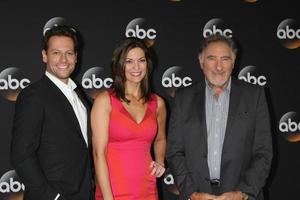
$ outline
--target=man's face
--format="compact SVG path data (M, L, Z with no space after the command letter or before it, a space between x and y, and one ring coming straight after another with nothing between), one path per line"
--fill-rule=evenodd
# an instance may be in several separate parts
M75 52L73 40L71 38L64 36L53 36L49 39L48 43L48 47L47 51L43 50L42 52L43 62L46 63L46 70L53 75L62 81L67 84L68 80L68 79L73 71L74 71L77 60L77 53Z
M202 53L199 58L199 61L204 74L209 85L214 88L224 88L227 84L231 75L234 66L235 56L231 49L230 48L226 43L219 41L218 42L214 42L210 43L207 47Z

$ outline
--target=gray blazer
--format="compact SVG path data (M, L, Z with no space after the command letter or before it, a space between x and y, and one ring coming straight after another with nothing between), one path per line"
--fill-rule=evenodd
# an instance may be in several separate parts
M263 88L246 83L232 78L228 118L227 123L222 153L220 182L221 180L220 193L239 190L248 194L250 200L256 199L263 200L263 194L262 189L265 183L269 173L273 154L268 108ZM207 179L209 179L209 171L207 161L207 132L205 116L205 81L180 90L176 94L171 114L168 136L167 160L180 192L180 199L187 200L193 192L202 192L211 193L212 189Z

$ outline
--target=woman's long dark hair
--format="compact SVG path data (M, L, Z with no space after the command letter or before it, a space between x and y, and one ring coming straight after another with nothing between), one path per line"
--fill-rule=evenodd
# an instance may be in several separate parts
M144 51L146 60L147 62L146 74L142 81L141 82L141 99L143 99L144 103L148 102L150 100L151 96L151 91L149 81L149 75L152 68L152 63L149 50L143 40L138 39L138 38L131 37L122 40L118 43L113 53L111 65L112 73L114 82L113 84L116 95L117 98L127 103L130 103L130 100L127 99L125 95L125 84L126 80L125 73L125 66L126 62L125 62L129 51L135 48L140 48Z

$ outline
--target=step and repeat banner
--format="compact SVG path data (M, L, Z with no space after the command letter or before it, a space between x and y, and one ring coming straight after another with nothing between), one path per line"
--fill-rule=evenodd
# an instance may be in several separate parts
M300 161L299 157L300 147L300 84L299 80L300 68L300 22L299 7L296 1L234 0L230 1L212 0L167 0L79 1L52 1L42 0L35 3L30 3L26 1L1 1L0 6L0 155L0 200L9 200L22 199L22 195L26 187L18 177L11 165L9 158L11 134L15 100L21 90L33 82L39 80L45 70L41 55L41 41L44 31L56 24L65 24L73 26L79 30L84 43L77 72L74 78L84 89L92 101L101 89L110 88L112 84L110 69L110 62L116 42L123 38L132 36L147 40L147 44L154 52L154 68L152 72L152 80L153 90L164 98L169 109L177 89L181 87L187 87L203 79L197 57L201 40L210 35L216 33L235 38L239 46L238 59L235 67L234 76L244 81L263 86L266 91L272 122L274 150L274 156L271 174L265 188L265 198L270 200L299 199L300 177ZM168 200L177 199L177 193L172 175L167 171L164 177L159 180L158 185L161 199Z

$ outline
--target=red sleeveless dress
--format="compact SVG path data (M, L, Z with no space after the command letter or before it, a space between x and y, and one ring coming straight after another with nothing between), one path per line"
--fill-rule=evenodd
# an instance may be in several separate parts
M156 177L151 174L150 164L152 160L150 152L151 145L157 133L157 120L156 116L157 100L156 95L152 94L151 99L147 104L147 108L144 117L140 123L136 122L122 104L120 100L115 95L114 91L112 89L109 93L111 101L112 109L110 116L109 127L109 139L107 147L107 153L106 158L109 172L110 182L113 194L115 200L158 200L156 184ZM99 185L96 188L96 200L101 200L103 199Z

